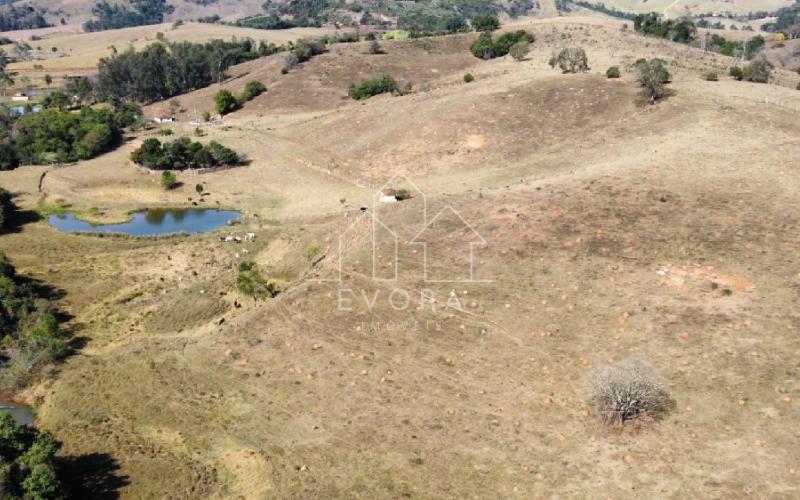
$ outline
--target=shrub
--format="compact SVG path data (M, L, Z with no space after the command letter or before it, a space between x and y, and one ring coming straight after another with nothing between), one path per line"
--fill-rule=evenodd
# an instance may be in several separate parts
M697 31L694 23L688 19L671 20L671 19L664 20L660 14L653 13L637 15L634 20L634 30L646 35L658 37L681 43L690 43L696 36Z
M210 112L206 111L205 110L202 114L202 118L204 122L207 122L211 120L211 116Z
M705 72L704 78L706 81L710 81L714 82L718 81L718 74L714 71L710 71L706 73Z
M235 96L229 91L225 89L221 89L215 96L215 101L216 111L221 115L227 114L235 110L239 107L239 103Z
M382 47L379 42L375 39L373 38L374 39L370 41L370 43L368 47L368 53L374 55L384 54L385 53Z
M517 30L519 31L504 33L493 43L493 51L496 57L502 57L509 53L512 46L520 42L524 42L533 43L535 39L533 35L523 30Z
M592 371L588 380L590 404L596 409L604 422L611 425L622 425L632 420L645 418L656 419L667 413L671 404L671 399L664 382L654 369L637 359L629 358L615 365L604 366Z
M756 59L746 66L743 70L743 76L746 80L757 83L767 83L772 73L774 65L765 59Z
M296 42L290 52L297 60L292 66L309 60L316 55L323 53L325 50L325 43L321 40L310 41L305 39L301 39ZM357 37L352 41L358 41Z
M557 55L550 59L549 63L551 67L559 66L563 73L571 73L584 72L589 70L587 55L583 48L564 48Z
M309 246L304 249L303 252L304 257L309 261L313 261L321 252L321 249L317 246Z
M395 194L395 198L399 201L407 200L412 198L411 192L407 189L403 188L397 190Z
M524 60L527 55L530 51L530 43L526 41L520 41L509 48L509 53L516 61L520 61Z
M60 328L54 313L53 304L36 289L33 282L16 274L14 267L4 254L0 252L0 356L4 361L5 373L13 378L22 377L41 364L60 360L68 350L64 333ZM0 449L2 449L3 436L0 432Z
M621 74L619 67L615 66L612 66L607 69L606 74L607 78L620 78Z
M532 43L535 39L533 35L523 30L513 32L505 33L496 40L493 40L491 33L487 32L481 33L476 41L470 47L471 53L476 57L484 59L490 59L504 56L509 53L512 46L520 42L525 42Z
M487 32L496 30L500 28L500 19L495 15L487 14L474 17L470 22L471 27L476 31Z
M170 190L178 186L178 181L176 175L169 171L163 171L161 177L161 184L165 189Z
M250 261L244 261L239 264L236 282L237 289L242 293L246 295L252 296L255 300L275 297L280 292L275 284L264 279L259 272L254 262Z
M384 74L362 81L360 84L351 86L349 90L350 97L356 100L360 100L367 99L373 96L397 90L397 83L394 78L389 75Z
M486 32L481 34L475 42L471 45L470 49L473 55L476 57L484 59L490 59L494 57L492 47L492 38L490 33Z
M63 357L67 351L67 347L65 343L57 321L54 315L50 312L45 312L36 319L33 325L25 334L25 341L27 348L44 355L46 361L54 361Z
M221 165L234 165L240 162L240 159L237 153L231 149L224 146L214 141L213 141L207 146L210 150L212 158L212 162Z
M249 101L261 94L267 90L264 84L259 81L248 81L246 84L242 94L241 95L239 101L244 102Z
M298 56L293 53L288 53L284 58L284 65L281 71L282 74L287 74L293 67L297 66L300 62Z
M42 107L47 109L52 108L61 111L67 111L72 104L72 98L63 92L55 91L49 94L42 99L41 104Z
M170 129L167 128L159 130L159 135L164 136L171 136L173 133L174 132Z
M475 79L475 77L470 73L466 73L463 78L463 79L465 83L470 83L474 81Z
M665 85L671 81L671 77L666 68L666 62L657 58L649 60L641 59L636 62L635 66L639 74L639 81L643 88L644 95L653 103L669 94Z
M774 67L769 61L762 59L757 59L742 68L736 66L729 68L729 74L735 79L741 81L741 80L759 83L767 83L772 73Z

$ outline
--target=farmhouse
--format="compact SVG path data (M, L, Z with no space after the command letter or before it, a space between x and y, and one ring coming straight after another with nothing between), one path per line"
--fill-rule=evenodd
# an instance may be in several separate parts
M173 116L165 114L159 114L154 117L153 121L160 124L167 123L173 123L177 120Z
M395 189L391 188L386 188L381 191L381 195L379 201L382 203L393 203L397 202L397 193Z
M30 98L27 94L23 93L17 93L12 97L12 101L19 102L26 102L30 100Z

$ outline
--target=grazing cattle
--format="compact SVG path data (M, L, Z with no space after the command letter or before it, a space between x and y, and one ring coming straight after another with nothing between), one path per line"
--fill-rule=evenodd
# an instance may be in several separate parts
M252 232L248 232L250 233L246 233L245 238L246 241L250 241L251 242L255 240L256 236L256 234Z
M225 237L224 241L227 242L231 242L235 241L235 240L234 236L230 235L226 237Z

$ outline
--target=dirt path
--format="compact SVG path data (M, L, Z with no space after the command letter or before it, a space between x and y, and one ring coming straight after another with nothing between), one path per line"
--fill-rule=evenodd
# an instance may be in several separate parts
M668 17L668 11L673 8L677 6L681 1L682 0L674 0L671 4L664 8L663 12L662 13L664 17Z

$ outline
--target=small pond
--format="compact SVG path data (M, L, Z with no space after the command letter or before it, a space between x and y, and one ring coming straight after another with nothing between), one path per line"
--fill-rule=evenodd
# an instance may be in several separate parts
M20 425L29 425L33 423L34 417L32 409L28 407L0 399L0 411L5 411L9 412L14 420Z
M95 233L116 233L139 237L148 236L156 236L183 233L192 234L209 232L228 225L229 221L240 217L240 212L232 211L209 209L150 209L133 213L130 221L118 224L94 225L76 218L74 213L52 215L47 219L51 225L60 231L68 233L74 232Z
M12 111L13 111L19 115L21 115L25 114L26 110L26 106L18 105L16 106L11 107ZM40 105L32 105L31 107L31 111L35 113L38 113L42 109Z

